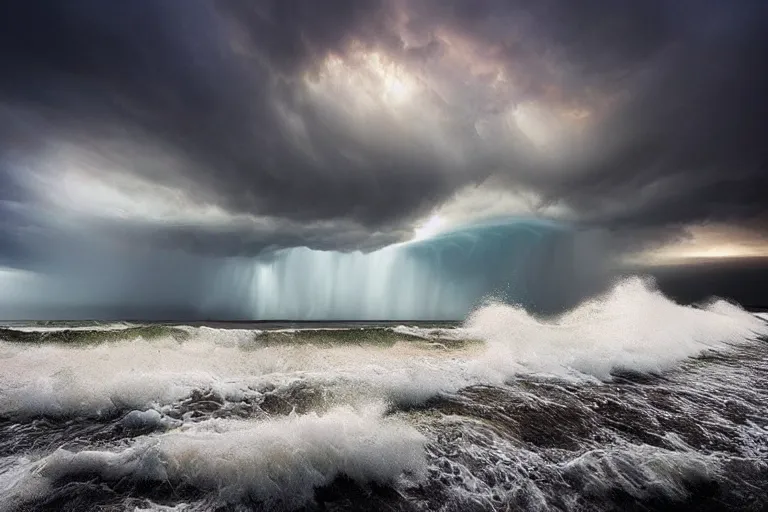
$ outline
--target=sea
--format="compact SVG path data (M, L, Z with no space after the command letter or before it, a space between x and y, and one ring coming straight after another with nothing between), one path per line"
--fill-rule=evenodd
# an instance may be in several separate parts
M719 299L692 306L677 304L640 279L626 279L605 294L559 316L540 318L515 305L486 302L461 322L204 323L5 322L0 328L0 511L247 511L251 510L530 511L768 510L768 317Z

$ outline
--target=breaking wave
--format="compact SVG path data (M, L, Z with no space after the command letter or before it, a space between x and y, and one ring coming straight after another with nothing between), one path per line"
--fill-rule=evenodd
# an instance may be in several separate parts
M616 509L622 502L650 508L679 504L741 508L765 504L768 482L767 346L768 322L730 303L718 300L696 307L677 305L640 278L619 282L611 291L553 319L534 316L520 307L490 303L475 310L464 324L230 328L157 325L76 326L9 326L0 333L0 496L7 509L97 508L205 510L229 504L292 509L329 503L340 510L365 501L372 509L443 510L543 510Z
M767 325L752 314L733 304L722 300L715 300L700 307L683 306L675 303L653 288L652 282L637 278L621 281L607 294L587 302L556 319L548 321L540 320L519 307L492 303L474 312L467 321L467 330L474 336L488 342L489 365L507 375L520 371L541 371L561 374L576 372L607 380L616 369L644 372L660 372L685 359L710 350L721 350L768 333Z
M382 411L372 410L360 412L349 409L335 409L322 416L313 413L301 416L292 416L265 422L211 420L158 436L137 438L130 447L120 451L85 450L77 452L60 449L30 465L29 470L14 486L17 500L26 501L32 496L49 493L55 483L85 477L97 477L105 481L158 486L166 485L176 493L192 495L198 490L213 491L221 503L251 502L268 509L296 508L312 500L315 489L327 486L342 475L359 484L374 483L386 486L405 476L416 479L423 478L426 468L423 446L426 439L412 427L393 418L381 418Z
M92 344L125 340L144 339L171 338L181 341L189 337L189 332L178 327L159 325L144 325L140 326L128 325L89 326L74 327L34 327L0 328L0 339L7 342L30 343Z

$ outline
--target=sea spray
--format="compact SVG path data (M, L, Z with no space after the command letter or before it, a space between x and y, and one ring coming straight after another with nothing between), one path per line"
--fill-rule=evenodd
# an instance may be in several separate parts
M312 503L343 509L365 502L372 508L469 510L550 510L614 510L622 503L637 503L640 508L728 506L739 510L766 501L765 458L768 453L768 417L765 412L768 357L763 339L768 323L732 304L718 300L695 308L674 304L642 279L619 282L611 291L560 316L543 318L509 305L487 304L477 309L464 325L340 326L322 329L228 329L176 326L186 336L142 336L139 330L116 338L102 329L88 342L0 340L0 501L6 510L86 509L172 509L207 510L224 504L298 509ZM46 337L50 331L15 325L14 331Z

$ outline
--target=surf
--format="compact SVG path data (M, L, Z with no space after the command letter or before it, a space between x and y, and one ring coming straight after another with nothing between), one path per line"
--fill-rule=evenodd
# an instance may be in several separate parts
M686 503L695 487L719 481L726 500L759 483L761 455L768 449L759 380L766 372L767 321L733 304L716 300L696 306L679 305L663 295L647 280L632 277L563 314L546 317L516 305L484 302L462 324L382 324L294 327L260 325L243 328L155 324L85 325L9 325L0 331L0 494L7 509L91 502L133 508L189 506L191 510L238 504L290 510L351 496L367 496L383 507L419 503L426 507L497 509L510 502L529 509L574 506L558 497L575 493L598 509L620 494L642 502ZM722 484L729 471L747 483ZM735 470L734 452L743 462ZM696 418L710 418L696 427Z

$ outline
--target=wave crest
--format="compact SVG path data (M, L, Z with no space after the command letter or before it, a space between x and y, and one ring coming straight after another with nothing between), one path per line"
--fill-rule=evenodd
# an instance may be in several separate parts
M418 481L427 474L424 449L425 438L412 427L396 419L382 417L383 408L373 408L358 411L348 408L338 408L324 415L309 414L259 422L212 420L152 438L140 438L131 448L118 452L89 450L76 452L60 449L30 467L30 472L15 485L18 497L33 495L30 488L37 488L38 493L52 483L80 477L95 477L108 482L129 480L137 484L167 482L180 491L184 489L214 491L222 503L251 502L270 509L293 509L313 501L315 489L331 484L338 477L346 477L361 485L372 483L388 485L405 476Z
M488 351L484 361L490 369L506 376L519 372L548 372L558 374L586 374L608 381L615 370L630 370L644 372L660 372L681 361L709 350L725 349L731 344L741 343L768 334L768 325L753 315L726 301L716 300L702 307L683 306L674 302L655 289L651 281L635 277L620 281L609 293L586 302L569 312L553 320L542 320L515 306L493 303L474 311L467 320L466 327L469 334L487 341Z

